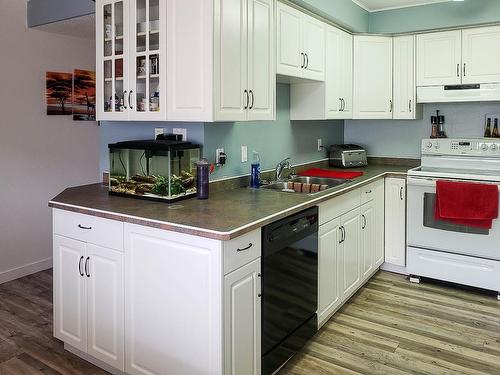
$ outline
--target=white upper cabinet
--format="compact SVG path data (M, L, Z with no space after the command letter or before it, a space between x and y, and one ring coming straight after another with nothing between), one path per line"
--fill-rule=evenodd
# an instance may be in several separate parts
M328 27L326 34L326 70L325 74L326 88L326 100L327 119L347 119L352 118L353 100L353 39L352 35L333 27Z
M415 59L415 35L408 36L394 37L393 42L393 56L394 60L393 73L393 119L415 119L421 116L421 106L416 106Z
M312 17L305 15L304 14L303 19L302 33L303 31L303 52L305 56L305 63L303 71L303 77L306 78L316 80L323 81L325 76L325 25L323 22L319 21Z
M425 34L417 35L417 86L491 83L500 82L500 67L498 63L500 56L500 26L494 26Z
M378 36L354 36L354 119L391 119L393 106L392 97L392 78L393 72L392 65L392 37Z
M282 3L278 3L277 12L277 73L281 75L314 80L323 81L325 77L325 24L322 22Z
M276 82L275 59L274 0L248 0L248 88L250 97L250 101L248 109L248 120L272 120L275 116L275 90Z
M500 82L500 26L489 27L466 29L462 30L462 61L463 65L462 72L462 82L465 84L487 83Z
M226 121L271 120L275 118L275 25L274 20L275 0L149 0L96 0L97 42L97 120L182 121Z
M461 83L461 30L440 32L425 34L417 35L417 86L450 85Z
M353 84L352 80L353 62L353 36L332 26L326 26L325 65L325 82L311 82L293 83L291 86L291 111L290 115L292 120L331 119L348 119L352 118L353 99Z

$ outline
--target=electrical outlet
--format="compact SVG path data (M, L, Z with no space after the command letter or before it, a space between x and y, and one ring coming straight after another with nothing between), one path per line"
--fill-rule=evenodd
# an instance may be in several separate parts
M322 139L317 139L317 151L322 151L323 149Z
M187 129L185 128L173 128L173 134L177 134L182 135L182 139L183 141L187 141Z
M155 133L155 138L156 140L157 136L165 133L165 128L155 128L154 135Z
M246 145L242 145L241 148L241 161L242 163L246 163L248 160L248 147Z
M215 161L216 159L216 164L220 164L220 154L223 153L224 153L224 148L219 148L217 149L216 150L216 156Z

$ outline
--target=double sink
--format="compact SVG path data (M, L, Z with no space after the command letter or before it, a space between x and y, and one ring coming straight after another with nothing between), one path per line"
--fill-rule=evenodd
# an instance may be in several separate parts
M312 177L295 177L288 180L276 182L261 186L261 188L273 191L290 193L301 194L315 195L346 184L352 181L348 179L324 178Z

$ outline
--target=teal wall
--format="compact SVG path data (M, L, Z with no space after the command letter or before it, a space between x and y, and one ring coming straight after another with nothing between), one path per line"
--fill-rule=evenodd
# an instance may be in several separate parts
M431 29L456 27L486 23L500 22L500 0L466 0L462 2L446 2L416 7L412 7L371 13L369 17L369 31L372 33L394 33L418 31Z
M350 0L290 0L293 2L343 27L354 32L369 32L369 13L365 10Z
M242 175L250 173L252 154L253 150L258 151L261 159L262 170L274 168L278 162L287 157L292 157L292 164L319 160L326 157L326 151L317 151L317 139L321 138L325 146L343 141L343 121L290 121L290 86L285 84L277 84L277 116L276 121L271 121L224 123L205 124L204 149L205 156L210 160L214 160L216 148L223 147L228 156L228 161L227 165L219 169L212 175L213 179L228 176ZM248 149L248 162L241 163L241 145L246 145Z

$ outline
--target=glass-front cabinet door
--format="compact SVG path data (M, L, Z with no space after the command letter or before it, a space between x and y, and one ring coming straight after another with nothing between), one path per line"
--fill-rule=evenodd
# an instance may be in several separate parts
M131 101L130 109L131 119L166 120L166 102L165 98L166 74L165 54L166 40L166 0L131 0L130 19L131 32L130 39L130 97Z
M129 0L102 0L97 2L96 13L96 29L97 35L96 52L97 56L96 65L97 78L96 82L97 100L96 104L98 120L117 120L128 119L129 115L128 66L129 62L127 57L129 48L128 36L129 18Z

